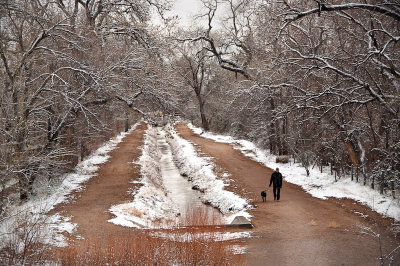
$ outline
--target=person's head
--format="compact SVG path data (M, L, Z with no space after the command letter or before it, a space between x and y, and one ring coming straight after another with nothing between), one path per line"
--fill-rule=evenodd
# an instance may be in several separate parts
M279 172L279 168L275 168L277 169L274 171Z

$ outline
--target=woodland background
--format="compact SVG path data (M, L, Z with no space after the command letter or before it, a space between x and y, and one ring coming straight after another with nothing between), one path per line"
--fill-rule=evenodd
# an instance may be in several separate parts
M60 179L101 143L144 116L151 121L158 113L192 121L208 130L251 140L277 155L287 155L302 163L305 168L330 165L338 178L347 174L356 180L395 197L400 184L400 4L394 0L377 1L367 0L342 1L330 0L276 1L254 0L203 0L203 8L197 19L206 23L197 23L188 29L181 28L174 17L164 16L173 3L165 0L0 0L0 188L0 214L15 202L23 201ZM216 28L216 10L223 6L227 12ZM152 23L155 14L162 23Z

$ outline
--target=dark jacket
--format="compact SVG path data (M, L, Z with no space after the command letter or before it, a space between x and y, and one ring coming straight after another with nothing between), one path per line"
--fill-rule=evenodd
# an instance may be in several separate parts
M279 172L273 172L273 174L271 176L269 187L273 182L273 186L276 187L282 187L282 174Z

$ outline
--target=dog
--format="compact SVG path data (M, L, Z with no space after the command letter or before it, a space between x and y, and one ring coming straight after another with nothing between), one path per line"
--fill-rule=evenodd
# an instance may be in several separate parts
M266 198L267 194L265 190L263 190L262 192L261 190L261 195L263 202L266 202Z

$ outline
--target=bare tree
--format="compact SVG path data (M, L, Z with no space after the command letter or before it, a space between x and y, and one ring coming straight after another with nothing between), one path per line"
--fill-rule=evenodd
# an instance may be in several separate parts
M161 10L160 1L39 1L15 0L0 3L1 22L0 33L0 69L2 81L0 109L1 125L1 183L4 184L10 180L17 179L19 183L20 199L25 200L32 192L33 184L38 177L50 179L59 176L70 168L75 160L76 149L80 150L79 155L84 157L87 144L80 138L92 130L107 129L115 118L128 120L131 115L128 111L111 113L106 110L118 110L119 99L131 94L133 98L146 92L150 96L158 93L150 82L158 73L152 62L158 62L155 44L156 39L152 39L146 26L151 6L156 4Z
M203 129L207 131L209 130L209 122L206 113L205 106L207 98L215 88L211 82L213 74L211 68L211 64L210 59L203 50L199 46L187 44L184 44L176 50L175 56L177 57L173 65L173 67L177 73L183 80L183 86L189 86L195 94L197 101Z
M300 158L305 154L311 152L315 161L320 164L331 164L338 176L342 176L350 166L359 170L363 177L363 182L375 188L377 183L381 191L392 190L394 194L400 183L399 179L394 177L399 171L398 153L399 149L399 73L398 69L399 21L399 5L393 1L376 2L370 1L357 1L338 4L332 1L271 1L225 1L230 11L225 21L223 31L216 30L212 24L220 2L206 1L204 5L207 11L203 16L208 22L207 28L183 39L188 42L200 42L210 56L216 58L220 66L227 61L235 63L222 68L241 74L245 78L232 83L229 97L236 110L225 116L231 123L230 129L236 128L239 135L257 139L269 146L272 152L278 154L289 153Z

